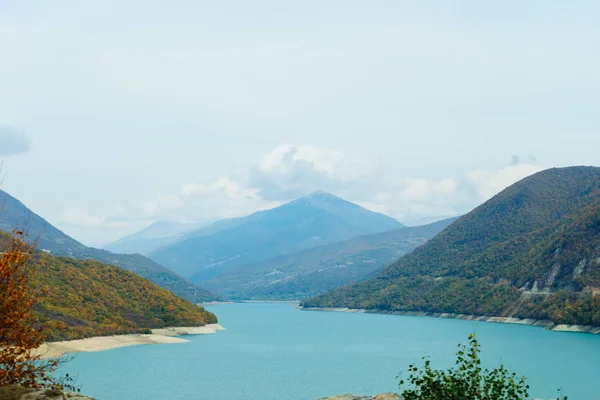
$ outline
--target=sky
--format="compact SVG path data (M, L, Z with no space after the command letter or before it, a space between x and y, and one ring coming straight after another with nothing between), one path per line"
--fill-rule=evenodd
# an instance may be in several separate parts
M284 2L279 0L165 1L108 0L104 2L0 0L0 151L3 179L1 187L53 224L88 245L101 246L159 220L198 222L236 216L275 206L320 188L411 225L465 213L514 182L545 168L599 164L600 132L600 3L593 1L433 1L343 0Z

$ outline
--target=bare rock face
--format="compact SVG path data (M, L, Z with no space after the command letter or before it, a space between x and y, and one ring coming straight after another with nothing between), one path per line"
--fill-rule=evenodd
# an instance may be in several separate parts
M349 394L338 396L329 397L318 399L321 400L403 400L403 397L397 394L393 393L384 393L374 396L361 396Z
M27 389L13 385L12 386L0 387L0 400L96 400L92 398L78 393L56 390L37 390Z

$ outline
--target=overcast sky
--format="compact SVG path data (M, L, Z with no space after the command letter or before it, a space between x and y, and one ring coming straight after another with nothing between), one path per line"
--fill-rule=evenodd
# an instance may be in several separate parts
M0 0L0 159L4 160L4 189L63 230L87 244L102 245L159 220L200 221L240 215L284 202L319 188L414 224L468 211L516 180L547 167L600 164L600 3L593 1L424 1L372 0L139 1L109 0L103 2Z

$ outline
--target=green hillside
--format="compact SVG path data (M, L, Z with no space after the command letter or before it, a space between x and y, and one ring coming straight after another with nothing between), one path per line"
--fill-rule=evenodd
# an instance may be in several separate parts
M139 254L117 254L104 250L88 247L67 235L30 210L21 202L0 189L0 231L9 232L17 228L26 231L31 239L37 241L37 247L58 256L64 256L82 260L96 260L108 264L112 264L134 272L139 275L146 278L160 286L168 289L180 296L197 303L219 299L216 296L146 257Z
M37 252L30 262L36 273L33 285L39 296L34 308L38 320L49 332L49 340L65 340L93 336L144 332L150 328L159 328L169 326L199 326L218 321L213 314L133 273L112 265L108 265L95 261L84 261ZM9 234L0 232L0 250L4 249L12 238Z
M307 298L344 285L361 281L380 271L391 263L433 237L457 218L452 218L423 226L407 227L386 232L362 236L345 241L296 252L258 263L241 266L230 270L224 274L203 283L205 287L216 293L222 294L227 298L245 300L251 299L286 300Z
M600 325L600 268L600 167L572 167L547 170L527 178L510 187L459 220L426 244L403 257L376 277L355 285L347 286L306 301L304 306L366 308L371 309L457 313L475 315L533 318L568 324Z

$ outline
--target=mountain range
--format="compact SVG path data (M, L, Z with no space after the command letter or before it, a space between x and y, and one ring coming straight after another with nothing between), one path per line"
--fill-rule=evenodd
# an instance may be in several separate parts
M152 259L196 283L201 283L221 275L234 268L257 263L295 252L343 241L362 235L377 233L402 228L402 224L389 216L373 212L328 193L319 191L270 210L256 212L246 217L224 220L201 229L186 233L181 240L165 248L160 249L149 254Z
M451 218L424 226L406 227L385 232L361 236L344 241L287 254L258 263L239 266L203 283L204 287L231 300L287 300L307 298L344 285L360 281L378 272L391 263L433 237L457 219Z
M304 307L341 307L393 311L408 311L530 318L560 323L600 326L600 167L570 167L543 171L514 184L471 212L462 217L424 245L407 254L372 278L325 293L303 302Z
M10 232L16 229L25 231L28 235L30 242L35 242L38 249L43 250L57 256L64 256L82 260L96 260L106 264L115 265L138 274L184 298L196 303L214 300L218 298L211 293L187 280L152 260L140 254L117 254L104 250L88 247L67 235L33 212L18 200L0 189L0 231Z

